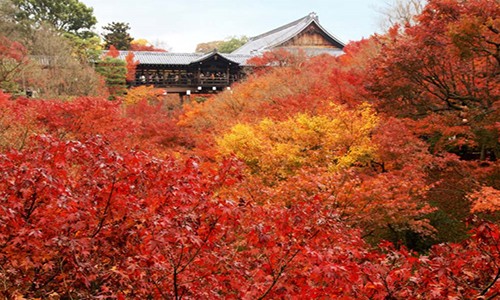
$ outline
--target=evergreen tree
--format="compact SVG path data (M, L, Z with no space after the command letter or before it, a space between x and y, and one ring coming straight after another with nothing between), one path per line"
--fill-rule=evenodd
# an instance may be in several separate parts
M111 45L115 46L117 50L129 50L130 45L133 40L129 33L130 27L128 23L118 22L113 22L102 28L109 32L104 35L105 49L109 49Z
M105 56L98 64L96 71L104 77L106 85L110 94L109 99L112 100L116 99L116 98L125 94L126 86L126 80L127 70L125 61L115 58L109 56Z

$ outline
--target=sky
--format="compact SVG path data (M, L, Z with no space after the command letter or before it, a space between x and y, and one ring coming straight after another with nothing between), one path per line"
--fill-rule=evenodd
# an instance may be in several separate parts
M98 33L103 33L102 27L112 22L122 22L129 23L131 36L136 39L145 39L157 46L173 52L194 52L198 43L220 40L233 36L255 36L291 22L314 12L318 15L320 24L328 31L345 43L363 38L380 31L381 9L386 6L386 0L232 0L79 0L93 9L98 22L96 29Z

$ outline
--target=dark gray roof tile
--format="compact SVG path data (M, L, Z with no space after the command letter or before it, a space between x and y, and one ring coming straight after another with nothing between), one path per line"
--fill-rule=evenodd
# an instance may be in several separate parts
M196 53L178 53L162 52L140 51L133 51L135 60L144 65L150 64L151 65L188 65L194 62L198 62L210 57L215 52L211 52L206 54ZM247 60L252 57L249 55L235 54L217 53L221 56L233 62L237 63L241 65L246 65ZM125 60L126 56L128 55L129 51L119 51L119 59Z

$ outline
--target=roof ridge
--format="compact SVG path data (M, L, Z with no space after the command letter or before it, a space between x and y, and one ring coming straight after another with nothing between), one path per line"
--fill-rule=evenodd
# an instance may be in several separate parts
M250 38L249 41L259 39L265 36L270 35L283 30L289 27L292 27L303 21L307 19L313 19L315 15L315 13L311 13L307 15L306 16L291 22L269 31L256 36Z

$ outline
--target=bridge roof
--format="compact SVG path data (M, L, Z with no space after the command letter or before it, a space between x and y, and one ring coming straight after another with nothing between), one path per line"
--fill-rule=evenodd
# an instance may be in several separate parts
M270 50L283 44L299 34L306 29L310 25L314 23L323 33L332 44L341 50L346 45L338 39L338 38L331 34L319 24L319 19L315 13L311 13L304 17L290 23L277 28L257 36L250 38L248 42L239 48L235 50L232 54L258 55ZM338 54L342 51L337 49L332 49L332 54Z
M160 65L188 65L195 62L199 62L209 58L216 54L231 62L244 66L247 66L247 60L253 56L242 54L234 54L220 53L216 51L204 54L200 53L177 53L163 52L141 51L132 51L134 54L134 59L141 64ZM125 60L125 57L128 55L129 51L119 51L119 59Z

